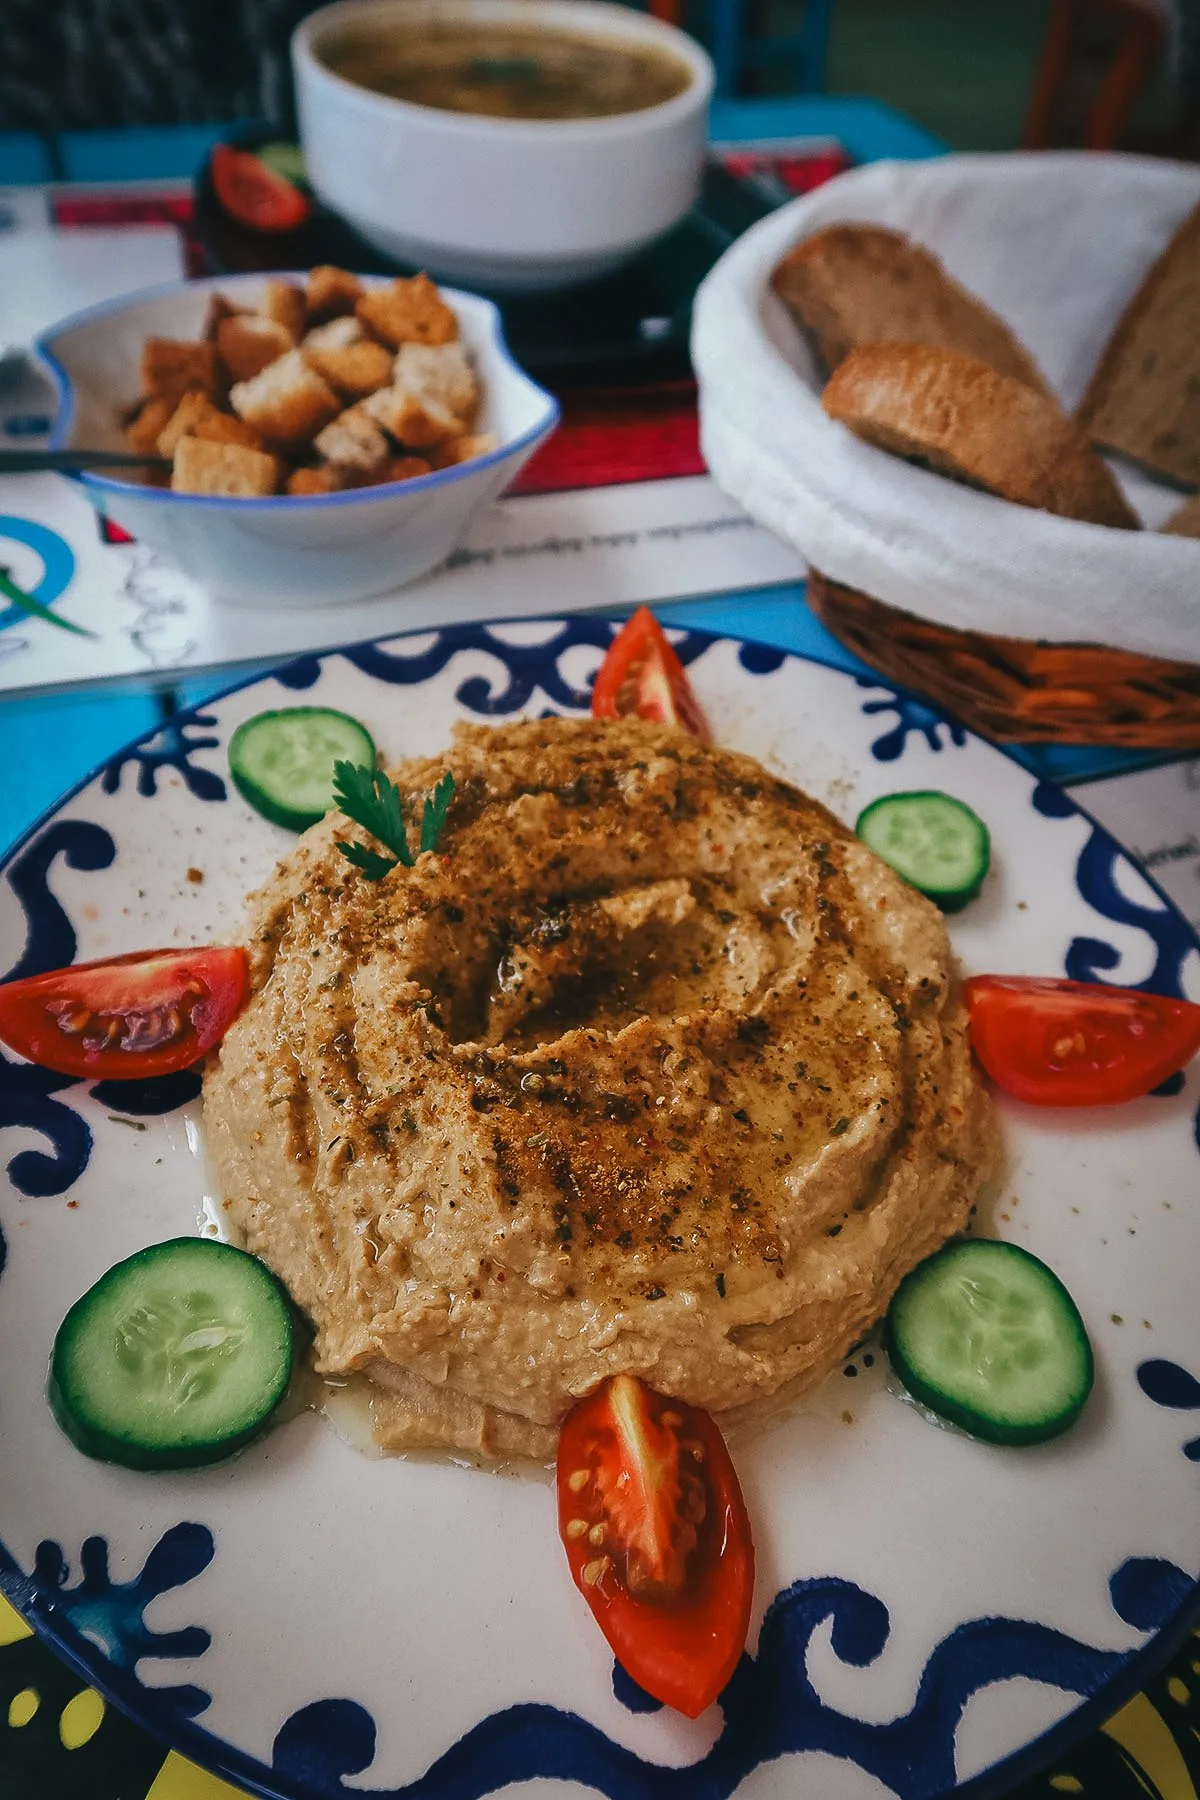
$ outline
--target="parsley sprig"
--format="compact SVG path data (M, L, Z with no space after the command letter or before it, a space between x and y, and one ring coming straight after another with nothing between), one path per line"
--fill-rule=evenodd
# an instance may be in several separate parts
M358 844L337 840L337 847L370 881L380 880L399 864L411 869L414 863L403 816L403 804L399 788L380 770L341 759L334 764L333 795L341 810L391 852L390 857ZM424 802L418 854L436 850L455 789L453 773L446 771Z

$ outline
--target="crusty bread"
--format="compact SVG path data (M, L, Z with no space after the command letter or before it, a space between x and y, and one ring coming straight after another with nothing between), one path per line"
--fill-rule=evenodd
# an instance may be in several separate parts
M392 457L379 469L375 471L371 478L371 485L407 481L430 473L432 464L420 456L400 455Z
M391 383L393 358L391 351L376 341L367 339L333 349L311 348L306 338L301 350L309 364L333 390L349 401L361 399Z
M1196 495L1180 509L1172 515L1163 528L1166 533L1176 535L1200 538L1200 495Z
M305 291L294 284L275 278L269 278L265 284L259 311L262 317L272 320L284 326L295 343L305 331L307 311Z
M363 293L362 282L352 273L331 265L320 265L313 268L308 275L306 290L307 309L310 322L315 323L337 316L354 313L356 303Z
M457 341L438 346L410 343L402 345L395 359L393 383L423 401L432 401L464 422L472 420L479 400L479 389L474 370L461 343Z
M318 434L313 447L323 459L342 475L359 480L370 478L391 456L391 446L377 423L361 406L355 406L341 413Z
M143 401L132 417L127 420L123 432L124 441L130 450L140 455L155 456L159 454L158 445L159 436L168 423L175 409L171 402L159 396L151 396Z
M188 390L199 390L212 394L218 392L219 378L216 347L208 342L184 341L150 337L143 342L140 367L142 394L162 398L173 408Z
M463 430L462 420L433 399L424 399L402 387L395 385L372 393L362 404L371 417L402 446L422 450L459 436Z
M954 349L975 357L1001 373L1046 392L1046 383L1031 356L999 317L952 278L931 252L899 233L874 225L844 224L827 227L794 248L776 268L771 283L794 319L812 342L829 373L854 350L873 342L907 342Z
M341 315L311 329L302 337L301 348L307 353L343 349L367 339L364 327L352 313L347 315Z
M274 456L241 445L213 442L185 436L179 442L175 452L171 486L174 491L225 497L263 497L275 493L283 468Z
M1183 222L1147 274L1112 334L1080 407L1079 417L1094 442L1126 455L1162 475L1187 487L1200 487L1200 205Z
M306 447L341 410L341 402L316 372L309 367L299 349L278 358L250 380L234 385L229 397L236 414L262 433L268 441L287 447Z
M1139 522L1125 502L1118 485L1077 424L1063 414L1053 399L961 352L918 345L880 343L859 348L843 361L826 386L822 402L827 413L870 443L1013 502L1092 523L1135 529Z
M385 289L372 289L358 299L355 309L358 318L374 335L396 348L407 342L436 345L452 342L459 334L457 318L427 275L419 274L409 279L398 279Z
M466 434L430 449L429 454L432 467L436 469L451 467L491 453L499 447L499 440L495 433L487 432L476 434Z
M216 329L217 348L231 382L243 382L251 380L264 368L294 347L296 340L290 331L278 321L256 315L240 314L220 320Z
M192 436L215 442L237 443L259 450L265 448L261 435L243 421L220 410L207 395L195 391L185 395L157 439L158 454L170 458L183 436Z
M285 490L289 495L310 497L338 491L344 484L336 472L328 465L323 464L315 467L303 467L293 470L285 483Z

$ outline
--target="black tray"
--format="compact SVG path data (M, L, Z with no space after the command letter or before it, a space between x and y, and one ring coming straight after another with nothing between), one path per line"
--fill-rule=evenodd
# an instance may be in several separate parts
M761 195L713 161L706 166L700 202L680 226L623 269L601 279L552 294L532 296L493 295L502 309L507 340L515 358L536 378L556 387L605 386L676 379L690 374L688 346L692 300L698 284L735 237L772 208ZM392 261L365 241L341 217L317 205L308 221L293 233L270 236L245 229L227 216L215 198L207 160L197 179L194 230L212 273L254 273L331 263L363 273L412 274L412 267ZM252 148L266 139L258 133L240 138L241 147Z

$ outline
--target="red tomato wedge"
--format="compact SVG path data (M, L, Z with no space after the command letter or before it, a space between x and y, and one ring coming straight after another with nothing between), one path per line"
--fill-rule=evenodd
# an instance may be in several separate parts
M214 191L223 210L240 224L264 233L285 233L302 225L311 213L311 203L305 194L251 153L218 143L212 150L210 167Z
M705 1411L668 1399L632 1376L619 1374L574 1407L561 1429L557 1468L559 1528L574 1579L621 1666L648 1694L694 1719L717 1698L732 1675L745 1645L753 1591L754 1555L750 1526L737 1477L720 1431Z
M0 985L0 1041L29 1061L64 1074L86 1078L131 1079L168 1074L187 1067L220 1041L244 1002L248 987L248 967L244 948L202 948L142 952L66 968Z
M645 606L639 607L621 629L608 650L594 683L591 711L595 718L616 718L631 715L679 726L704 742L711 742L711 732L678 656L655 617Z
M1033 1105L1074 1106L1117 1104L1144 1095L1187 1064L1200 1047L1200 1005L1130 989L1051 978L983 976L965 982L973 1048L985 1070L1002 1090Z

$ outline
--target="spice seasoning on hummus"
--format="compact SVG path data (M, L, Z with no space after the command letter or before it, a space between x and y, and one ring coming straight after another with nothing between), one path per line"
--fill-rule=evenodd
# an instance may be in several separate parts
M253 902L250 949L254 994L205 1079L206 1129L232 1220L314 1323L317 1369L370 1380L375 1437L387 1450L435 1444L548 1457L565 1411L609 1374L626 1371L728 1422L816 1384L884 1312L902 1276L963 1226L996 1157L990 1107L974 1072L943 918L822 807L748 758L644 721L553 720L457 730L451 752L391 772L407 797L429 791L449 763L458 786L438 852L368 882L335 849L349 824L337 813L308 830Z

